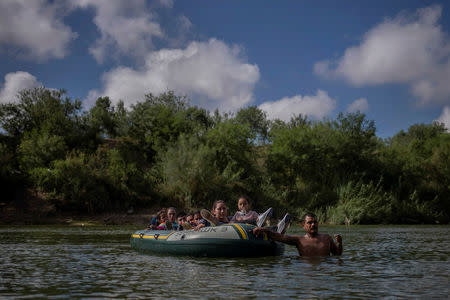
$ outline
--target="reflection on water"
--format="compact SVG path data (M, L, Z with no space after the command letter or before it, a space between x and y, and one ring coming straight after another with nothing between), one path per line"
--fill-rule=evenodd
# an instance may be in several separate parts
M328 257L306 258L299 257L295 248L287 245L285 255L278 257L252 258L201 258L162 256L143 254L133 251L129 245L129 235L138 228L132 227L79 227L29 226L25 227L0 227L0 298L71 298L160 298L248 297L265 298L270 297L343 298L447 298L449 294L449 226L354 226L347 229L343 227L322 227L320 231L330 233L339 232L343 235L344 253L342 257ZM299 232L299 228L291 228L290 233Z

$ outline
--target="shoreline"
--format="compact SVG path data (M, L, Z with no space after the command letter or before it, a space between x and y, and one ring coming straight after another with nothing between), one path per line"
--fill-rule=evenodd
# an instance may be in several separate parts
M116 213L108 213L110 214L91 215L63 214L48 216L44 216L29 214L20 214L10 215L0 214L0 225L57 225L80 226L91 226L114 225L128 225L147 226L154 214L138 214Z
M79 226L98 226L121 225L133 225L146 227L152 218L157 213L149 213L136 213L132 214L126 213L107 213L95 215L90 215L62 213L49 216L50 215L37 215L28 213L16 214L8 214L0 213L0 226L4 226L11 225L15 226L26 225L56 225ZM449 224L434 222L436 223L413 223L391 224L351 224L347 226L343 224L336 224L322 223L321 221L320 226L340 226L351 227L356 225L375 226L385 225L408 226L443 225L450 225ZM290 224L293 226L300 226L300 223L295 221Z

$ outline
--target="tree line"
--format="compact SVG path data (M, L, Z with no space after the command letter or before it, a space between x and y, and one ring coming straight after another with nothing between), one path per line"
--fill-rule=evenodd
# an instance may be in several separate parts
M83 110L81 101L68 98L66 92L39 88L20 92L17 102L0 105L0 186L6 201L17 201L17 191L35 191L59 212L73 212L93 214L124 211L130 207L143 208L163 203L186 209L208 208L214 200L223 199L233 209L240 194L252 198L254 209L261 211L273 206L279 214L289 211L295 218L307 211L315 212L321 221L334 224L413 223L448 223L450 214L450 135L442 124L416 124L388 139L378 139L374 122L361 113L339 114L336 118L313 121L302 115L293 116L290 121L268 120L265 112L254 106L243 108L234 113L211 112L190 104L187 98L169 92L156 96L148 93L143 100L128 108L121 102L114 105L107 96L99 98L90 110Z

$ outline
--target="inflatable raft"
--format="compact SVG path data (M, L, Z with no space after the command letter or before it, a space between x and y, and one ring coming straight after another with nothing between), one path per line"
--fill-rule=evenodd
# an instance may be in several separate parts
M214 227L204 227L197 231L192 230L178 231L148 230L140 230L133 233L130 239L131 247L139 251L164 254L177 255L215 257L243 257L270 256L281 255L284 251L284 246L280 243L269 240L266 234L256 237L252 232L254 225L244 224L226 224Z

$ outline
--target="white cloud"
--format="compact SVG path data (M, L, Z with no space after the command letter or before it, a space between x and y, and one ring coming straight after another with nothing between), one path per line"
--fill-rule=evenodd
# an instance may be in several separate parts
M358 111L360 112L364 112L368 111L369 107L369 106L368 102L366 98L359 98L350 104L347 109L347 112L353 113Z
M12 73L5 74L5 82L2 89L0 91L0 103L10 103L19 101L17 97L18 93L22 90L30 89L38 87L42 85L34 76L27 72L20 71Z
M427 8L420 9L413 15L409 16L402 14L393 19L388 19L373 28L366 33L360 45L348 48L343 55L337 62L323 61L316 63L314 67L315 73L327 78L343 78L355 86L372 85L391 83L404 83L409 85L413 94L420 99L422 104L433 102L438 103L448 102L450 98L450 87L448 80L450 73L450 40L447 33L443 32L438 22L441 16L441 6L431 6Z
M174 1L172 0L159 0L160 4L163 6L170 8L172 8L174 4Z
M17 53L22 53L21 55L28 58L34 58L40 61L52 58L63 58L68 52L67 47L71 40L76 38L77 34L72 32L70 28L64 25L61 19L61 13L59 4L53 4L43 0L36 0L32 1L22 0L4 0L0 2L0 45L9 48L14 48L18 49Z
M287 97L271 102L265 102L258 106L260 109L266 112L269 119L280 119L284 121L289 121L292 116L300 114L317 119L323 118L332 112L336 106L336 100L329 97L328 92L319 89L315 95L311 96L305 96L297 95L291 98Z
M441 115L436 121L440 123L444 123L445 127L446 127L448 132L450 132L450 106L445 106Z
M116 54L120 54L133 55L137 57L142 57L150 50L154 48L153 43L153 38L163 38L164 34L160 26L156 21L154 15L147 6L145 0L129 0L125 1L113 0L72 0L73 7L83 8L94 8L96 14L94 18L94 22L100 32L101 36L89 50L90 52L99 63L103 62L107 55ZM170 1L163 1L166 5L170 5Z
M103 79L104 84L102 91L90 91L86 105L91 105L95 98L102 95L110 97L113 101L124 100L125 104L128 106L144 99L144 95L150 93L159 94L168 90L172 90L179 94L191 96L194 103L209 109L235 110L253 100L253 89L255 84L259 79L260 75L258 66L246 63L240 54L242 50L236 46L231 47L222 42L211 38L208 42L192 42L184 49L165 49L149 53L142 68L136 70L128 67L118 67L104 74Z
M177 20L178 27L184 32L186 32L192 27L192 23L191 22L186 16L182 15L178 17Z

